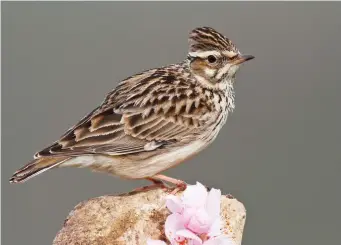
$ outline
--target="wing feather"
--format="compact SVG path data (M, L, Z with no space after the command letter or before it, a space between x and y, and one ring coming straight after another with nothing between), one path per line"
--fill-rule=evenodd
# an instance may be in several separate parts
M173 144L184 139L192 140L212 119L214 108L208 103L204 93L196 91L192 83L181 80L175 70L160 70L153 69L129 78L120 83L118 87L107 95L102 105L98 107L65 133L60 140L36 154L35 157L60 155L67 156L72 156L86 154L104 154L115 155L132 154L156 149L164 144ZM151 144L156 147L149 147Z

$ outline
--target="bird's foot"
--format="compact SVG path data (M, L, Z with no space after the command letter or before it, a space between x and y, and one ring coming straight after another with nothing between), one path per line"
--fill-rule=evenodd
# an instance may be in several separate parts
M172 189L171 191L171 195L175 195L176 193L180 191L184 191L187 187L187 184L185 182L181 182L183 183L180 183L176 186L170 189Z
M154 175L152 179L163 182L161 181L165 181L170 183L176 186L174 187L166 187L168 192L169 190L171 194L174 195L178 192L180 191L184 191L186 189L187 185L187 183L181 180L176 179L163 175Z
M159 188L161 188L165 191L170 192L170 194L175 195L177 192L186 190L187 184L187 183L181 180L176 179L163 175L154 175L156 176L146 178L146 180L148 180L152 182L152 184L147 186L140 187L133 190L132 192L136 193L137 192L143 192ZM163 182L167 182L172 184L175 186L168 186Z

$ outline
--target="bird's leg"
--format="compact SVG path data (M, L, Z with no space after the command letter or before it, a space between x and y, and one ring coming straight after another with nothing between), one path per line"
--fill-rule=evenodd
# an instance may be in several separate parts
M158 179L154 179L153 177L147 177L149 178L144 178L147 180L152 182L152 184L150 185L145 186L134 189L133 192L140 192L147 191L153 189L159 188L159 187L167 189L169 188L163 183L164 182Z
M153 184L158 185L162 185L160 184L164 185L163 181L159 180L160 179L155 179L152 177L147 177L146 180L151 181Z
M178 191L182 191L186 189L187 185L187 183L181 180L180 180L163 175L158 174L158 175L153 176L152 179L162 181L160 182L165 181L175 185L175 188L172 190L171 194L175 195Z
M152 177L144 178L147 180L152 182L153 184L146 186L134 189L133 192L140 192L147 191L153 189L160 188L167 190L171 190L171 194L175 195L178 191L182 191L186 189L187 185L184 181L173 178L163 175L162 175L159 174ZM176 186L173 188L171 188L166 185L165 185L164 181L172 184Z

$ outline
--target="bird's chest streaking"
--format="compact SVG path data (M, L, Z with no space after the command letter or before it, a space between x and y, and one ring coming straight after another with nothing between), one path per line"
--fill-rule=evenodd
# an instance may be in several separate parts
M233 81L229 80L230 81L226 81L227 85L226 89L223 91L224 97L224 98L220 104L221 108L222 112L223 110L222 117L222 122L221 120L222 125L224 125L227 119L227 117L229 114L229 113L233 112L234 108L235 108L235 104L234 99L235 101L235 95L233 85Z
M235 107L234 98L234 91L233 86L231 81L224 81L225 85L225 89L221 91L214 92L213 100L215 111L216 109L216 117L211 120L213 121L212 125L207 128L207 136L206 140L210 143L215 139L223 126L225 124L230 113L232 113Z

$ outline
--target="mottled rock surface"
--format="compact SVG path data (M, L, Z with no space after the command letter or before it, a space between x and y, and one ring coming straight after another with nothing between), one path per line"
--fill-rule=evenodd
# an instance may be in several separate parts
M165 240L164 229L164 224L169 212L165 205L165 197L169 194L160 188L144 192L126 194L118 196L104 196L91 199L83 202L77 205L67 218L62 229L58 233L53 242L53 245L121 245L127 244L130 245L146 244L148 238ZM223 220L224 227L223 232L230 235L237 245L241 244L242 235L245 222L246 212L243 204L237 200L230 196L222 196L221 201L221 216Z

